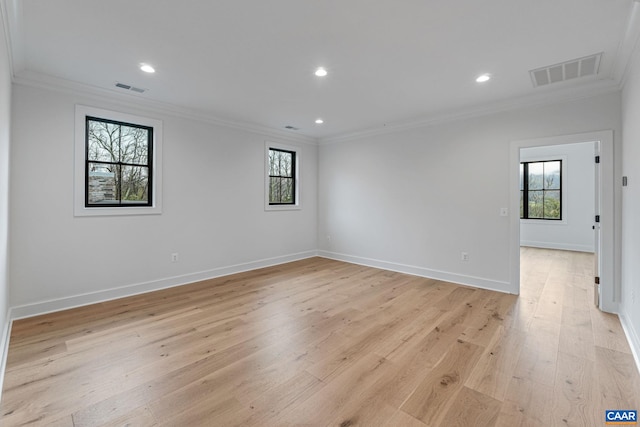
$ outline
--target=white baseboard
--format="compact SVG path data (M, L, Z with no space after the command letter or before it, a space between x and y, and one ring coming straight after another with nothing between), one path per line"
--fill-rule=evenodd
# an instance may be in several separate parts
M525 240L521 240L520 244L522 246L539 248L550 249L564 250L571 251L584 252L588 252L593 253L594 249L592 245L580 245L560 243L548 242L533 241Z
M427 268L384 261L338 253L328 251L318 250L318 256L341 261L393 271L423 277L485 289L507 293L515 293L517 292L509 282L505 282L488 279L469 276L429 269Z
M84 294L38 302L10 308L10 319L14 320L78 307L169 288L209 279L243 272L290 262L317 256L316 250L265 259L199 272L141 283Z
M630 322L628 317L623 314L618 314L619 318L629 344L639 373L640 373L640 338L638 335L638 331L635 330L632 323Z

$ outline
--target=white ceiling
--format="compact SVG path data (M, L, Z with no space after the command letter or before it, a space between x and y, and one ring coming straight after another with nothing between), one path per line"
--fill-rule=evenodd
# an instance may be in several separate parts
M305 0L2 0L10 30L15 80L53 77L121 93L113 84L120 82L147 89L146 93L134 96L198 112L203 115L282 130L288 124L299 128L295 133L321 139L473 109L519 99L546 99L619 85L635 37L629 27L635 2L631 0ZM535 88L527 71L604 51L599 75ZM149 76L138 69L140 63L151 63L158 72ZM475 76L490 72L494 77L486 84L475 83ZM312 74L317 66L325 66L330 75L321 79ZM313 123L318 116L326 120L322 126Z

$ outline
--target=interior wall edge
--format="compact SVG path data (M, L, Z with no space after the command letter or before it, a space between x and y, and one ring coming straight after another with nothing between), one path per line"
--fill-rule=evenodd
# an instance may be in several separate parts
M368 258L339 253L323 250L318 250L318 256L359 265L377 268L421 277L444 281L467 286L494 291L513 294L515 293L512 283L495 280L430 269L422 267Z
M638 372L640 372L640 338L632 323L629 318L622 313L618 315L619 319L624 331L635 361Z
M9 317L11 321L70 309L142 294L216 278L300 260L317 256L317 251L313 250L270 258L193 273L135 284L94 292L11 307Z
M9 345L11 328L12 324L11 319L11 309L9 308L6 314L6 318L0 339L0 400L1 402L7 360Z

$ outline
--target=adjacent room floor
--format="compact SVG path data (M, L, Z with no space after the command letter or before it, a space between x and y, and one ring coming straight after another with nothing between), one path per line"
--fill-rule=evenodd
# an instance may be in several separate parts
M640 378L617 316L599 312L592 304L593 259L591 254L522 248L522 289L519 297L320 258L314 258L147 294L14 322L0 412L2 426L34 425L61 426L234 426L453 426L603 426L605 409L640 409Z

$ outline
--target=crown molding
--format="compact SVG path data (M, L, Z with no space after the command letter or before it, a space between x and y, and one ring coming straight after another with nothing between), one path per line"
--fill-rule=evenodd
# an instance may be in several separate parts
M624 28L624 33L622 40L616 53L616 57L613 65L612 78L619 82L620 90L626 83L634 54L638 54L637 44L640 37L640 4L639 0L635 0L632 5L627 24Z
M9 20L8 18L9 14L7 9L5 0L0 0L0 21L2 25L3 33L6 46L7 53L9 64L11 74L13 74L13 66L14 62L12 56L12 52L11 35L9 29Z
M148 99L141 95L122 93L55 77L50 75L28 71L24 71L18 75L14 75L13 84L70 94L103 102L107 101L118 106L138 108L158 114L162 114L249 132L276 139L313 145L317 145L318 139L306 135L294 134L284 131L248 122L217 117L199 110L191 109L160 101Z
M620 91L618 81L610 80L598 80L586 85L577 86L560 90L540 92L532 95L523 96L465 108L461 108L427 116L413 120L387 124L382 127L371 128L346 134L325 138L319 138L318 145L325 145L388 134L450 122L489 115L507 111L568 102Z
M277 139L315 145L324 145L387 134L449 122L483 116L511 110L567 102L619 91L621 86L614 80L597 80L587 85L576 86L560 90L539 92L532 95L464 108L422 117L417 119L387 124L382 126L325 138L315 138L303 135L298 135L256 124L217 117L197 110L145 98L141 95L121 93L30 71L26 71L13 77L14 84L71 94L103 102L106 100L115 105L138 108L153 112L250 132Z
M24 69L24 51L22 15L22 5L21 0L0 0L0 13L3 24L7 46L9 61L12 77L19 71Z
M22 12L21 0L0 0L0 11L6 37L13 82L17 84L64 92L104 101L106 99L114 104L145 109L150 111L245 131L283 140L315 145L324 145L380 135L492 114L510 110L571 101L621 90L627 79L634 54L639 54L637 46L640 35L640 0L634 0L631 5L631 10L621 43L615 55L613 68L608 80L597 80L587 84L551 91L539 91L531 95L446 111L404 121L384 124L380 126L332 136L316 138L269 127L249 122L218 117L204 111L148 99L142 95L126 94L58 78L44 74L25 70Z

